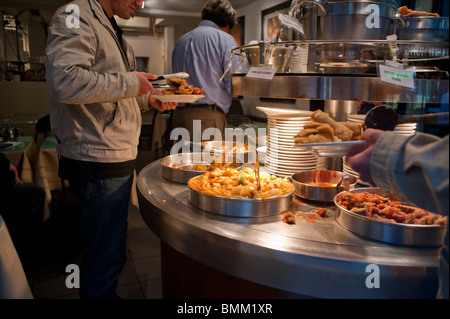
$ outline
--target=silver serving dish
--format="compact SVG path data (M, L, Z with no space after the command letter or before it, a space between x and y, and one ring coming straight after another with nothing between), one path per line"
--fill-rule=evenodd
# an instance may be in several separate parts
M405 18L399 14L395 15L396 23L399 25L398 30L398 39L401 40L435 41L438 42L448 42L449 38L449 17L433 17L429 16L409 17Z
M255 144L251 144L239 142L227 141L208 141L201 143L202 148L202 152L213 154L217 156L221 154L225 156L225 160L228 162L239 163L243 164L246 163L255 163L256 159L256 149ZM253 139L250 136L249 140Z
M314 201L327 202L332 202L337 194L345 190L348 190L355 187L357 180L354 176L347 175L341 172L330 170L314 170L310 171L306 171L293 174L290 181L294 184L296 190L295 195L302 198ZM348 176L348 180L341 180L344 176ZM339 186L337 184L341 182Z
M335 196L334 202L337 208L336 215L336 221L342 226L352 232L365 237L393 244L417 246L439 246L443 244L444 237L446 232L447 226L433 225L415 225L395 223L397 224L376 220L353 213L338 204L338 197L341 193ZM387 193L378 188L360 188L349 191L359 193L368 192L388 197L393 200L403 201L401 197ZM404 203L408 205L415 206L410 203Z
M194 190L190 187L190 202L193 206L209 213L233 217L265 217L282 213L290 209L292 204L292 199L294 191L288 194L263 200L259 199L250 199L230 198L210 195Z
M307 5L302 16L302 21L307 39L328 40L385 40L387 35L392 34L394 23L393 17L397 9L395 2L387 0L385 1L381 0L368 1L362 0L342 1L338 0L330 1L315 1L304 1ZM376 5L379 11L378 16L380 23L379 27L367 28L367 19L371 11L370 5Z
M178 183L186 184L190 178L200 175L208 171L209 170L198 171L200 170L193 170L194 166L198 164L202 164L206 166L206 167L210 166L211 159L216 159L218 163L222 156L223 155L213 157L200 153L183 153L166 156L161 161L162 177L170 181ZM241 164L232 163L230 166L232 168L238 169L243 165Z

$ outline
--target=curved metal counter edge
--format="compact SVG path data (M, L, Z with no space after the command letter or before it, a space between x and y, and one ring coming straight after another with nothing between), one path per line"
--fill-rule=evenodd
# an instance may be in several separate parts
M371 245L372 241L368 240L366 246L339 245L290 237L251 229L245 222L246 218L229 218L208 214L172 197L164 191L162 186L166 183L175 184L162 178L160 159L149 164L138 174L137 189L141 215L149 228L164 242L181 253L201 263L236 277L270 287L303 295L321 298L349 298L353 299L384 298L435 298L438 287L438 247L425 248L405 247L386 245ZM280 215L276 219L266 218L268 222L276 220L280 224Z

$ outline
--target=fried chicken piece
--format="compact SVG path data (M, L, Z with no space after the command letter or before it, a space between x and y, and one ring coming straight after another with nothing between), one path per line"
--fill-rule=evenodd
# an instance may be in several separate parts
M163 95L175 95L178 90L176 89L165 89L162 91Z
M362 140L363 138L363 128L362 124L349 122L337 122L345 126L351 130L352 130L353 134L351 140Z
M296 145L301 144L309 143L308 137L299 137L295 136L294 138L294 142Z
M411 17L428 16L432 16L439 17L439 14L435 13L431 13L424 11L418 11L410 9L406 6L401 6L397 11L397 13L401 14L404 18Z
M303 128L306 129L314 129L322 125L323 125L323 123L311 121L312 122L309 122L305 124L304 124Z
M308 136L312 134L317 134L320 132L316 129L302 129L302 130L298 132L296 136L300 137L304 137Z
M352 130L341 124L337 122L326 113L325 113L319 109L319 110L314 111L311 116L311 120L318 122L328 124L333 128L334 132L335 135L343 141L350 141L353 135L353 134Z
M178 88L179 94L184 95L192 95L194 89L192 85L183 84Z
M324 136L328 135L329 137L330 142L334 141L335 139L334 131L330 125L326 124L322 124L321 126L317 127L317 131Z
M307 143L322 143L333 142L333 141L327 133L321 133L317 134L309 135L307 138L309 142Z
M180 78L173 77L169 78L169 81L173 84L177 86L184 85L182 84L187 85L187 81L185 79L181 78Z
M397 13L398 13L404 16L410 13L410 11L412 11L410 8L409 10L407 6L403 6L399 8L398 7Z

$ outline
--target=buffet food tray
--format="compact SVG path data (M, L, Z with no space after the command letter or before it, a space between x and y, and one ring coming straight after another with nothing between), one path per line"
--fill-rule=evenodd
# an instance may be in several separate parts
M276 215L286 211L290 209L292 205L292 200L295 190L286 195L274 197L266 199L254 199L234 198L230 198L219 196L214 196L197 191L190 188L190 196L189 198L190 204L202 210L213 214L234 217L260 217Z
M189 166L197 164L210 164L212 159L217 158L217 156L212 157L208 154L196 153L181 153L164 157L161 161L161 173L162 177L170 181L178 183L185 184L189 181L190 178L200 175L208 171L192 170ZM230 167L237 169L239 169L243 164L235 163L231 163ZM220 154L220 160L222 157Z
M359 215L350 211L338 204L339 193L335 197L334 202L336 206L336 221L346 229L352 232L365 237L393 244L416 246L442 246L447 226L442 225L421 225L411 224L391 223L374 219ZM392 194L387 193L378 188L361 188L350 190L350 192L357 193L367 192L387 197L393 200L402 201L402 199ZM412 206L410 203L404 203Z

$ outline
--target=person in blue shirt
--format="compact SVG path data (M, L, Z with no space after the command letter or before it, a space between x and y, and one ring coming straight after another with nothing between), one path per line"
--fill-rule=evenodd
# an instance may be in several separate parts
M201 120L201 133L207 128L216 128L221 132L223 138L227 124L226 115L232 102L232 87L231 78L225 77L219 81L229 66L230 60L230 49L238 46L235 40L229 33L236 23L236 11L227 0L208 0L201 11L201 22L198 27L182 36L176 44L172 56L172 66L174 72L187 72L190 76L187 80L188 84L204 89L205 97L192 104L180 104L173 114L173 128L182 127L189 131L191 141L193 137L194 120ZM233 55L231 68L227 71L233 74L240 64L238 55ZM201 140L210 140L210 136Z

